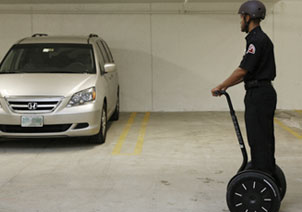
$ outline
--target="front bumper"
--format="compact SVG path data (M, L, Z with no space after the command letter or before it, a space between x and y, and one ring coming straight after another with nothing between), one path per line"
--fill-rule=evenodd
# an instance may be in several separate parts
M97 106L95 102L83 105L66 108L60 108L50 113L38 114L34 114L42 116L44 120L43 127L32 127L28 128L24 127L21 127L21 118L23 114L14 113L10 111L8 107L7 108L3 107L0 108L0 137L15 138L45 137L68 137L89 136L97 134L99 132L101 119L101 110Z

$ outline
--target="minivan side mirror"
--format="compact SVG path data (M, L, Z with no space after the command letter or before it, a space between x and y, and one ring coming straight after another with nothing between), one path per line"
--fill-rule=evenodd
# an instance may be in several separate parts
M110 73L116 71L116 65L112 63L107 63L104 65L105 73Z

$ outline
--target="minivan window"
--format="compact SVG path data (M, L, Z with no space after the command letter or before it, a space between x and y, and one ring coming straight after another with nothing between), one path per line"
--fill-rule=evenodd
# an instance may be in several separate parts
M15 44L10 50L6 56L3 60L1 64L0 70L0 74L19 73L96 73L95 64L93 54L93 50L92 45L88 44Z
M99 67L101 71L101 73L102 75L105 71L104 67L105 61L104 57L100 48L99 45L96 45L96 49L97 53L101 56L100 57L98 61L99 63Z
M109 61L110 63L109 58L103 45L101 42L97 42L98 45L102 53L103 57L105 61L105 63L109 63Z
M114 62L111 51L110 50L106 42L105 41L101 42L103 43L103 45L105 48L107 52L109 57L110 63L114 63Z

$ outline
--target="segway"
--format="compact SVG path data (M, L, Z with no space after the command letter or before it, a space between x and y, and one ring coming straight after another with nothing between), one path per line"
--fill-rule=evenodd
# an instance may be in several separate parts
M219 95L223 95L226 97L229 107L231 116L235 129L236 133L243 157L243 161L237 173L229 182L227 187L227 191L226 198L228 207L231 212L278 212L280 207L281 202L286 192L286 181L285 176L281 168L276 165L276 169L275 174L271 175L267 173L257 170L251 169L251 162L248 163L248 157L244 142L242 136L237 118L235 114L229 94L225 91L217 91L216 94Z

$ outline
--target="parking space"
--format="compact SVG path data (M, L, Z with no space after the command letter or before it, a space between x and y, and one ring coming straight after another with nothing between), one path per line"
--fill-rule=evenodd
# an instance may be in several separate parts
M0 212L301 212L302 205L302 96L297 92L302 89L300 64L302 25L302 0L264 0L258 1L232 0L0 0L0 168ZM246 166L237 172L242 162L242 156L232 121L239 135L235 117L230 118L229 107L224 97L216 98L212 96L224 95L228 98L229 93L236 112L248 153L250 153L245 126L245 111L249 129L249 140L253 149L253 166ZM287 192L278 211L279 204L285 189L282 173L274 174L273 153L272 121L274 121L275 153L276 162L284 171L287 182ZM226 202L227 189L230 198ZM272 114L276 107L274 120Z
M121 113L119 122L110 123L106 144L100 145L91 145L84 139L36 139L1 141L0 148L0 164L1 168L0 183L0 211L26 211L30 212L43 211L80 211L92 212L101 211L129 212L142 211L150 212L169 211L228 211L225 201L226 186L229 180L235 173L241 163L241 156L229 114L225 112L207 112L189 113ZM302 141L280 125L276 123L276 142L277 150L276 155L278 164L284 169L288 180L288 193L282 204L281 212L298 212L302 206L301 202L302 168L300 163L301 157ZM285 125L289 126L287 120L298 119L301 115L296 112L279 112L276 117ZM244 135L243 113L238 113L240 123ZM299 133L298 128L291 128Z

